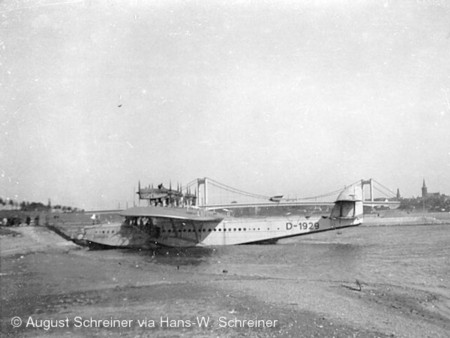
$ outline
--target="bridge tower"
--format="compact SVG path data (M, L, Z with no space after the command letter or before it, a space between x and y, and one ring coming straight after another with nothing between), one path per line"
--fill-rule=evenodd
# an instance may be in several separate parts
M208 190L207 186L208 184L208 180L205 176L204 178L198 178L197 181L198 201L198 205L200 206L204 206L208 204ZM201 194L201 187L203 184L203 191Z
M364 185L369 185L370 189L370 201L373 202L374 202L373 187L373 180L371 179L367 180L361 180L361 186L364 192ZM363 198L364 200L364 197Z

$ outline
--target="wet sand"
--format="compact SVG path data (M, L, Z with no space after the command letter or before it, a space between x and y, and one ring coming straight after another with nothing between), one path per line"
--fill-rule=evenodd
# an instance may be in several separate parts
M286 275L245 274L232 264L216 264L200 271L191 265L159 264L161 256L169 253L161 251L142 259L138 254L115 250L91 251L68 242L45 228L28 228L12 229L21 232L19 236L5 235L0 237L1 271L1 333L7 337L95 337L113 336L134 337L242 337L448 337L450 330L450 300L445 292L440 293L433 289L429 291L395 284L371 283L346 280L338 282L326 278L310 280L306 274L302 279ZM23 323L14 328L10 320L18 315ZM275 263L269 262L265 268L276 270L282 262ZM198 320L208 323L207 327L198 324ZM265 246L258 246L254 249L264 250ZM44 328L51 324L58 327Z

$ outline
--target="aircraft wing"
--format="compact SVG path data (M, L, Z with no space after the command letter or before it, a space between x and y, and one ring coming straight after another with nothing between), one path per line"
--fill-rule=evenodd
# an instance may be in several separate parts
M173 208L159 207L149 206L147 207L136 207L125 210L120 213L122 216L135 217L155 217L171 219L176 219L198 221L221 221L223 217L209 213L205 212L205 210L199 209L193 209Z
M165 198L169 195L167 193L163 193L145 192L140 192L139 195L140 198L143 199L158 199Z

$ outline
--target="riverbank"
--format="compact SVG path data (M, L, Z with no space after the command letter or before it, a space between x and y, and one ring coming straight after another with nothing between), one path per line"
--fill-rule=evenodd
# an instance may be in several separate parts
M408 225L425 225L446 224L450 224L450 213L443 212L435 213L416 213L408 212L400 210L384 210L379 212L370 214L365 214L364 219L363 226L385 226Z
M0 233L0 256L5 257L18 254L26 254L38 252L67 252L71 250L79 249L80 247L70 241L66 240L45 227L24 226L22 227L11 227L9 228L1 227L2 231Z
M441 220L431 216L414 216L392 217L378 217L365 217L364 219L363 226L385 226L408 225L423 225L444 224L450 224L450 220Z
M169 336L208 337L212 336L277 337L445 337L450 329L447 296L432 291L410 288L390 283L358 282L352 279L338 281L326 278L320 279L308 275L296 277L273 273L291 263L284 261L265 262L245 261L240 264L217 261L200 269L194 265L184 265L181 255L191 254L200 255L200 263L215 253L214 249L202 249L186 252L161 250L153 253L118 250L92 251L76 246L44 228L23 227L11 230L20 232L19 236L5 235L0 237L2 317L1 332L5 337L56 337L115 336L130 337ZM255 253L270 250L280 253L293 246L274 245L241 247L235 249ZM10 321L16 316L21 318L22 324L15 329ZM321 241L330 238L330 234L321 234ZM346 241L344 234L332 240ZM269 275L258 271L272 271ZM196 321L204 321L201 328ZM45 328L45 324L59 326ZM233 262L238 258L228 257Z

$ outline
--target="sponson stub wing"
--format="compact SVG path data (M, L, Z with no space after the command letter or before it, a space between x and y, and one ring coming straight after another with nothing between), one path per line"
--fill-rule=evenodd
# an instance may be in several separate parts
M154 217L172 219L186 220L195 221L205 222L212 221L220 221L224 219L221 215L213 214L201 209L168 208L164 207L159 207L149 206L147 207L135 207L122 211L120 214L125 217Z

